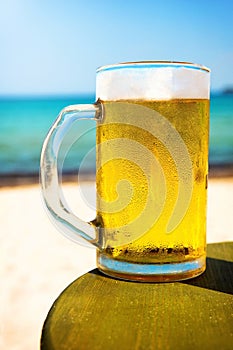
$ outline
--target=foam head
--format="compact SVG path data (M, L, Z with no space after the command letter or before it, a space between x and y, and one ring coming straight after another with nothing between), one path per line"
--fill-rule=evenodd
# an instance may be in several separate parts
M163 100L174 99L180 98L183 99L187 98L198 99L208 99L210 88L210 72L208 68L196 64L176 62L143 62L123 63L115 65L101 67L97 70L96 89L96 98L105 101L112 101L126 99Z

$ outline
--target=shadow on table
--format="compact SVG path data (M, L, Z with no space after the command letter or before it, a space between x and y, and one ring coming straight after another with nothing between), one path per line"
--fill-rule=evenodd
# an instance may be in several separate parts
M230 294L233 294L233 263L228 261L212 258L207 258L207 267L205 273L195 278L188 280L182 282L182 283L212 290Z

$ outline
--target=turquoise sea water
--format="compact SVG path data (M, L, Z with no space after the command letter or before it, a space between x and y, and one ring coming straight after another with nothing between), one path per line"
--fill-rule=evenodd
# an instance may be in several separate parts
M90 103L94 102L94 96L86 96L55 98L0 98L0 176L15 175L30 175L37 174L39 170L40 153L43 141L50 127L61 109L67 105L81 103ZM210 150L209 159L210 165L218 165L233 164L233 95L215 95L211 97L210 140ZM75 172L83 158L95 146L95 122L83 121L77 129L79 133L79 139L72 147L69 151L67 159L64 164L63 171L68 172ZM86 158L84 170L87 172L93 172L95 168L94 152L90 152L90 157ZM64 145L64 154L68 151ZM77 132L74 127L73 133ZM74 137L74 134L68 137Z

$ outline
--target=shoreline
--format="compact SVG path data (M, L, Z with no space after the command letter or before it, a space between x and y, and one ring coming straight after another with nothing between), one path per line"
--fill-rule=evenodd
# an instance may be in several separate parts
M23 174L19 174L15 173L15 174L9 173L11 174L0 174L0 188L9 187L13 187L40 184L39 173ZM233 164L209 164L209 173L208 175L210 179L220 178L225 179L233 177ZM72 172L64 173L63 178L63 183L77 183L77 179L78 173L76 175ZM82 181L87 182L91 182L95 181L95 173L93 172L82 173L81 177Z

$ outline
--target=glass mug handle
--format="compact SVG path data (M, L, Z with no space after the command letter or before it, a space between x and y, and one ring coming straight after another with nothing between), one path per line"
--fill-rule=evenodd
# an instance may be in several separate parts
M76 242L80 242L79 238L81 237L93 245L98 247L98 227L95 227L92 222L85 222L72 213L66 202L61 189L58 173L58 158L60 147L65 136L76 121L87 119L96 121L102 117L102 105L98 102L94 104L80 104L68 106L61 111L57 119L48 134L44 142L41 155L40 174L40 178L43 198L49 214L55 224L62 232L66 236L70 239Z

